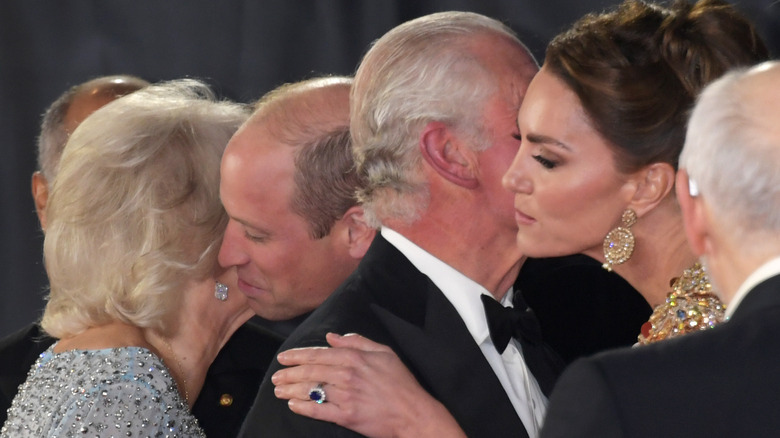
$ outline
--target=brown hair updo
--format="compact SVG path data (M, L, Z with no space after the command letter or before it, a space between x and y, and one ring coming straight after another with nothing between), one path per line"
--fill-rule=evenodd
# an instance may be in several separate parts
M653 162L667 162L677 168L677 161L683 145L688 112L703 87L733 67L753 64L769 58L768 50L751 23L723 0L701 0L694 4L679 0L668 7L636 0L627 0L611 12L587 15L575 23L571 29L555 37L547 47L545 65L548 70L562 79L578 96L595 129L613 145L618 169L629 173Z

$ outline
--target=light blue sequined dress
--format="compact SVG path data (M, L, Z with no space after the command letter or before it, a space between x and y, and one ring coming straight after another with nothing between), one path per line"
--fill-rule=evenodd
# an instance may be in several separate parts
M96 350L71 350L56 355L50 346L36 362L8 411L8 417L0 432L0 438L60 437L206 437L180 396L169 371L158 357L145 348L130 347Z

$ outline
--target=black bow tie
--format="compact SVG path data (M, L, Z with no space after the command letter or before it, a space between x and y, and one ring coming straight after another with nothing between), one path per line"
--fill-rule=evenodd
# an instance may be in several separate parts
M502 354L512 337L518 340L520 344L524 361L536 379L543 393L549 397L555 382L565 365L558 355L542 340L540 325L534 313L526 304L520 291L515 291L514 300L514 308L506 308L490 296L482 295L481 297L485 310L491 338L498 352Z
M521 346L527 343L533 345L541 344L541 330L538 322L532 310L524 306L513 307L505 307L491 297L483 294L481 297L485 310L486 316L491 338L499 354L504 352L511 338L515 338L521 342Z

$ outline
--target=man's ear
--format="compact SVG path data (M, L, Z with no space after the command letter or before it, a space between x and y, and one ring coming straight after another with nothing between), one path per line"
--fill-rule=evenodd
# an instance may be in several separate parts
M640 217L657 206L660 202L664 200L674 187L675 179L675 171L671 164L665 163L654 163L649 165L637 172L631 177L635 186L635 191L628 207L634 210L637 214Z
M479 184L474 171L474 161L470 150L453 135L449 127L441 122L429 122L424 128L420 138L419 146L424 159L437 173L447 180L459 186L469 189L477 188Z
M33 173L31 186L32 190L32 194L36 210L42 230L46 230L46 207L48 199L48 183L46 179L39 170Z
M366 253L376 234L376 230L368 225L364 217L364 209L360 206L354 206L349 208L342 218L339 221L343 230L346 234L346 239L350 256L356 259L361 259Z
M685 231L688 242L695 255L700 256L704 255L709 236L703 203L691 196L689 188L689 180L687 172L683 169L678 171L676 179L676 191L677 197L682 213Z

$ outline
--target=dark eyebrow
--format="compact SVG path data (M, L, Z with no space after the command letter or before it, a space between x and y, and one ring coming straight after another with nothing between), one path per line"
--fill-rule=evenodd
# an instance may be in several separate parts
M536 134L526 134L526 140L531 143L549 145L559 147L571 151L571 148L566 144L558 140L548 136Z

